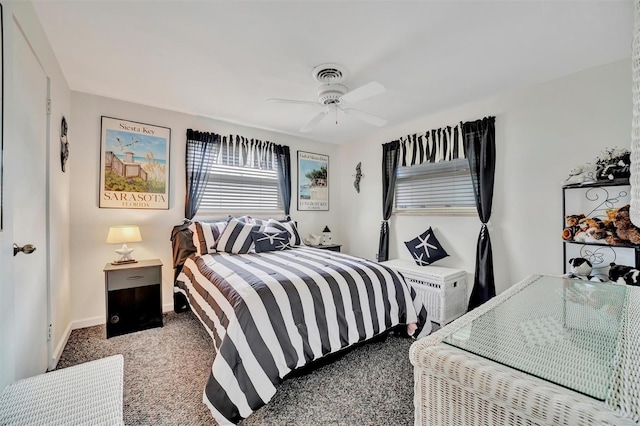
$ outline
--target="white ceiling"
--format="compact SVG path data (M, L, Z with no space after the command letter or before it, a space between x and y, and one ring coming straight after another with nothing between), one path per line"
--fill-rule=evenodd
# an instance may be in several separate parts
M352 106L387 119L392 126L446 108L515 88L528 86L599 65L630 57L633 25L633 3L629 1L320 1L56 1L33 2L71 90L80 91L339 144L375 132L376 128L350 116L326 117L311 133L302 134L297 131L319 111L313 106L267 103L266 98L288 98L315 101L319 83L311 78L311 68L323 62L338 62L350 72L343 83L351 90L371 81L379 81L388 91Z

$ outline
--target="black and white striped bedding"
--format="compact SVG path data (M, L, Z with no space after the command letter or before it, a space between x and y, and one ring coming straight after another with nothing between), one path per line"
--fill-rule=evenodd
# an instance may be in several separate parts
M401 277L386 267L370 261L331 251L301 247L290 250L263 253L235 254L219 253L189 258L185 263L176 288L187 296L193 312L197 315L214 341L216 353L203 398L220 424L236 423L267 403L275 393L276 387L289 372L325 355L373 337L398 324L425 324L427 313L423 306L414 307L412 292Z

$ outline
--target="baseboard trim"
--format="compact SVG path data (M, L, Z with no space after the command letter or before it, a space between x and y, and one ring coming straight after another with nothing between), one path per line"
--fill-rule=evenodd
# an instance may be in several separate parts
M99 325L103 325L106 323L106 319L101 316L99 317L92 317L79 320L76 320L71 323L70 328L72 330L90 327ZM163 313L172 312L174 308L173 302L162 306Z
M55 369L65 347L69 339L72 329L72 323L70 322L65 330L61 339L55 349L53 353L48 367L50 371Z
M87 318L80 320L76 320L72 322L72 330L78 329L85 328L98 325L102 325L106 323L106 319L102 316L96 317Z

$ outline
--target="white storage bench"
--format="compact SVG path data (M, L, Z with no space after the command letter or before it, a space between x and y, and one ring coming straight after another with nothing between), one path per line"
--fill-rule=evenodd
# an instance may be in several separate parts
M443 326L466 313L467 309L467 289L466 274L464 270L435 266L418 266L413 261L401 259L396 259L380 263L402 274L405 280L415 291L426 307L432 321Z

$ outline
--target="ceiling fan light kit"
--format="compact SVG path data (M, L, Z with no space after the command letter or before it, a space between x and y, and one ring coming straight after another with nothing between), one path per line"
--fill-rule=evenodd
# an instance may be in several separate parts
M364 122L378 127L386 124L387 120L381 118L357 109L351 108L350 104L384 93L386 90L382 84L373 81L350 91L345 85L340 84L347 75L346 67L333 63L326 63L314 67L311 74L314 79L322 84L318 90L318 102L302 100L271 98L267 100L273 102L286 103L302 105L326 107L324 111L317 114L301 128L300 132L305 133L310 131L318 125L329 112L335 112L337 125L337 111L339 110Z
M318 98L320 103L324 105L328 105L335 104L339 103L342 96L348 92L347 87L341 84L325 84L319 87L318 94Z

